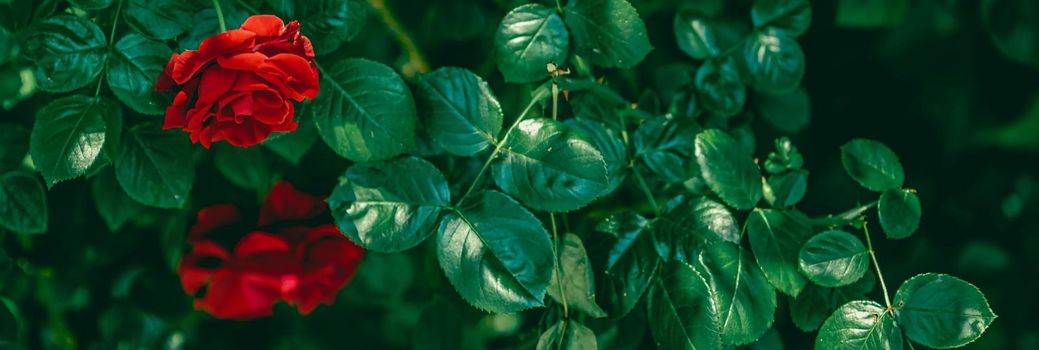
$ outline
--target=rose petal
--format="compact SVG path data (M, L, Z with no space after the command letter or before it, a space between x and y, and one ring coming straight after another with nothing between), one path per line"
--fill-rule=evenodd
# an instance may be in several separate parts
M271 15L255 15L246 19L240 28L244 30L250 31L255 33L259 36L277 36L281 34L284 29L284 22L279 17Z
M241 219L237 207L227 204L221 204L203 208L198 212L196 222L189 231L188 240L200 239L206 234L218 228L236 223Z
M289 243L285 238L265 232L259 231L252 231L245 236L235 245L234 254L237 257L247 257L251 255L277 253L284 253L288 254L292 248Z
M170 70L170 75L177 84L183 84L192 78L207 64L218 57L244 51L254 46L256 34L250 31L235 29L209 37L202 42L198 51L188 50L175 57L173 66Z
M327 205L322 197L314 196L297 190L292 184L283 181L276 184L270 191L267 196L261 209L259 218L258 225L262 226L283 221L292 220L299 220L312 218L324 213L327 209Z
M250 52L246 53L242 53L227 57L218 57L217 62L220 67L231 70L252 71L266 62L267 56L261 53L255 52Z

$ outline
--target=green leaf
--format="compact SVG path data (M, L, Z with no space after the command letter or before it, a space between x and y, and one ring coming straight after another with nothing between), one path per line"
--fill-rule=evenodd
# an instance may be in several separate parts
M743 55L748 72L754 85L757 89L773 93L788 93L794 91L800 84L805 72L805 59L804 54L796 40L784 31L769 27L755 32L744 47Z
M816 339L815 344L815 349L850 350L901 350L903 346L901 331L896 324L893 317L880 305L871 301L860 300L847 303L836 310L823 324Z
M744 29L736 22L713 18L701 11L693 10L684 10L676 14L673 23L673 28L678 47L683 52L694 59L702 60L721 56L741 44L744 37Z
M868 251L858 238L847 232L836 230L831 230L819 234L808 240L801 249L798 258L800 268L811 281L821 286L828 287L836 287L850 284L860 279L868 271L869 258Z
M648 38L645 25L635 9L627 0L570 0L564 9L565 21L572 33L576 53L587 59L592 63L603 67L630 68L639 63L653 48Z
M981 2L981 20L985 30L997 48L1005 55L1016 61L1030 64L1034 67L1039 67L1039 7L1034 1L1024 0L986 0Z
M143 208L141 204L131 199L119 185L113 171L105 170L95 176L91 187L94 203L103 221L111 232L119 232L124 225L139 214Z
M106 8L112 4L113 0L68 0L72 5L78 8L86 10L100 10Z
M548 233L537 218L507 195L494 191L486 191L465 207L446 214L439 227L437 256L441 267L450 282L464 299L478 309L499 313L515 312L543 305L543 301L555 261Z
M674 257L688 260L685 256L695 256L700 248L710 242L720 240L737 243L741 240L741 231L736 219L726 206L705 196L695 196L687 200L682 201L656 220L653 232L656 239L657 251L663 258L668 259Z
M696 160L700 167L702 177L711 189L721 197L726 203L735 208L744 210L753 208L762 197L761 174L754 161L744 148L731 136L720 130L710 129L698 133L695 140L695 152Z
M68 92L85 86L94 80L102 70L107 54L105 36L97 25L85 18L66 15L60 15L37 23L26 40L26 57L35 62L36 85L42 90L54 92Z
M192 15L190 2L178 0L128 0L124 10L124 16L128 25L148 37L159 40L166 40L174 38L192 27Z
M649 326L658 349L667 350L722 350L722 345L719 331L720 324L718 307L712 298L710 289L702 277L689 265L683 262L672 261L664 265L661 275L648 297L647 310L649 317Z
M746 98L746 91L735 62L731 57L720 57L708 61L697 70L695 81L695 86L700 100L706 109L722 117L728 117L738 114L743 108Z
M463 325L459 310L444 298L436 297L430 305L423 309L419 316L417 326L414 331L412 344L414 350L456 350L462 348L463 330Z
M492 169L495 182L504 192L516 197L519 201L534 209L555 212L574 210L586 205L603 194L608 186L606 165L602 155L593 144L577 134L572 133L564 124L551 119L537 118L522 121L503 143L503 156L496 160Z
M0 123L0 140L4 140L0 145L0 173L18 168L22 163L29 150L30 142L30 134L29 130L19 124L9 123Z
M550 76L546 66L550 63L561 65L566 61L569 49L570 35L562 19L555 10L539 4L527 4L512 9L502 20L494 37L495 55L498 68L504 76L506 82L521 83L535 82L547 79Z
M128 34L116 43L114 53L110 57L109 66L107 72L107 81L114 94L131 109L140 113L154 115L162 115L170 101L169 95L165 93L154 91L155 81L163 70L172 53L168 46L160 42L150 40L140 35L134 34Z
M424 113L423 120L426 130L435 142L449 153L461 156L471 156L497 143L497 134L502 130L503 116L501 107L485 81L470 71L463 68L445 67L419 77L419 100L428 107L428 113Z
M850 301L863 299L866 293L871 292L877 282L872 272L867 271L866 275L854 283L843 287L833 288L822 287L810 282L806 284L801 293L795 298L790 298L790 310L791 318L796 326L804 332L813 332L840 306Z
M273 185L275 178L275 174L266 158L264 149L257 147L246 148L234 147L228 144L218 144L213 146L213 163L217 170L234 185L238 187L263 193Z
M779 174L791 170L800 170L804 164L804 160L798 149L786 136L775 139L774 143L775 151L769 153L764 166L765 170L771 174Z
M576 118L564 121L564 124L574 132L590 142L602 154L607 170L607 177L609 184L602 194L604 196L616 190L623 182L626 175L628 162L627 155L627 148L624 142L615 130L608 128L604 124L586 119Z
M910 7L910 1L906 0L838 0L835 22L838 27L859 28L890 28L902 23L906 16Z
M566 233L558 247L558 268L553 271L553 276L548 286L547 293L555 300L561 304L565 303L570 307L582 311L590 316L598 318L605 317L606 313L595 303L595 284L590 262L581 239L576 234Z
M791 296L797 296L805 286L806 280L798 270L798 255L802 246L813 234L809 219L798 211L790 210L785 211L766 209L755 209L748 217L746 225L752 250L757 262L768 281L780 291Z
M878 206L878 214L880 223L885 232L886 236L893 239L900 239L908 237L914 233L919 225L921 214L921 206L918 198L916 194L910 190L898 189L893 189L884 192L880 198Z
M776 294L759 269L738 245L728 242L717 241L706 245L694 262L694 266L699 275L704 277L710 289L712 298L719 311L722 340L725 344L740 345L752 343L763 335L772 326L776 304Z
M662 116L647 120L635 131L634 136L635 157L641 160L643 164L666 181L672 183L680 183L700 175L700 170L696 162L691 161L693 154L695 136L700 130L699 126L692 123L684 123L678 120Z
M441 210L450 205L450 194L447 182L439 170L432 164L420 158L404 157L384 162L356 164L348 168L328 200L334 218L341 231L364 248L380 252L393 252L405 250L418 245L433 232Z
M11 231L23 234L41 234L47 232L48 220L48 213L46 193L36 176L25 172L13 171L0 176L0 226Z
M856 181L864 187L872 191L880 192L901 187L904 180L904 172L897 156L892 150L882 143L867 139L854 139L841 147L841 159L846 172Z
M755 0L751 9L751 18L755 27L760 29L769 26L775 27L783 30L796 37L801 35L806 32L811 23L812 12L811 5L808 0Z
M660 259L654 248L653 238L646 219L636 214L629 212L623 212L609 217L597 226L596 230L612 235L616 238L616 242L610 250L605 266L605 278L600 284L604 288L599 288L601 300L608 301L599 305L607 305L608 313L612 318L617 318L627 314L632 310L651 283L660 263Z
M777 129L786 133L795 133L804 129L809 123L811 118L810 103L809 97L806 91L801 87L790 92L775 94L763 92L757 92L754 98L756 110L763 118Z
M262 143L266 147L274 153L295 165L299 165L303 158L312 148L319 137L313 118L313 108L306 104L304 104L301 109L297 109L297 114L301 120L298 127L295 131L287 133L276 133Z
M132 127L123 138L120 155L115 162L115 171L118 182L131 198L146 205L163 208L179 208L183 206L192 187L195 173L193 154L193 147L186 137L175 132L163 131L158 124L146 123Z
M3 296L0 296L0 345L9 346L13 349L22 349L20 344L24 341L26 330L26 322L19 311L18 304L14 301Z
M914 342L931 348L942 349L961 347L978 339L997 317L993 312L983 294L973 285L961 279L944 274L926 273L911 278L902 284L896 293L893 301L896 306L895 313L900 326L905 329L906 336Z
M792 206L798 203L804 196L806 191L808 172L804 170L796 170L783 174L769 176L763 188L764 197L772 206L782 208Z
M323 88L312 104L319 133L327 144L339 155L356 162L363 162L389 159L414 147L417 118L415 106L410 91L401 78L390 68L380 63L364 59L345 59L323 73L321 84Z
M595 350L598 348L595 335L592 330L577 322L572 320L561 320L544 332L539 338L536 348L538 350Z
M38 111L31 135L30 152L34 163L43 175L48 187L62 181L84 175L101 157L101 153L108 137L119 130L107 130L108 121L120 120L120 110L113 102L102 98L73 95L52 101Z
M368 6L365 2L356 0L296 0L294 10L291 14L286 14L287 18L298 19L302 26L302 33L312 40L314 49L317 54L325 54L335 51L343 43L351 40L360 33L367 21Z

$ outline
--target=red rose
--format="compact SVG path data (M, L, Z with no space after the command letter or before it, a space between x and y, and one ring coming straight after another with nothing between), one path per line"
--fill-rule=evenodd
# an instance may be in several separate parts
M230 247L217 242L220 230L228 230L242 221L237 207L230 205L218 205L205 208L199 212L197 221L187 235L193 250L180 261L178 270L183 288L188 294L196 297L194 306L218 318L235 319L248 319L270 315L274 304L281 300L296 306L301 314L309 314L319 303L332 304L339 290L347 284L353 276L363 255L364 250L347 239L333 224L307 225L327 212L327 206L322 198L297 191L291 184L281 182L273 188L265 200L256 226Z
M313 99L319 92L318 68L313 61L314 53L309 39L301 35L296 20L285 25L277 16L257 15L248 18L241 27L204 39L197 51L191 50L173 55L158 79L155 89L159 91L177 91L174 101L166 110L164 129L178 128L190 133L191 140L208 148L214 142L225 140L235 146L248 147L263 141L273 132L288 132L296 129L298 124L294 119L294 101L299 102L306 98Z

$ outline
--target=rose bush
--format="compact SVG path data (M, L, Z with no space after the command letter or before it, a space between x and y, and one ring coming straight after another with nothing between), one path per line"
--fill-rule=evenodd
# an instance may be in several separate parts
M253 146L269 137L274 132L289 132L297 128L294 102L315 98L319 91L318 69L313 61L314 51L309 39L300 33L300 25L296 20L285 24L280 18L270 15L249 16L240 28L227 31L203 40L198 50L188 50L172 56L155 84L156 91L176 91L176 97L166 111L163 129L181 129L189 133L192 141L209 148L212 143L225 140L234 146L243 147Z

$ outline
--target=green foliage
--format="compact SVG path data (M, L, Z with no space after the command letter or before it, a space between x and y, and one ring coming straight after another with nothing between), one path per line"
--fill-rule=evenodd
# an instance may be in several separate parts
M948 206L959 212L991 211L983 182L1004 182L1003 176L963 178L968 165L949 162L948 154L925 154L905 144L939 142L919 125L847 119L839 112L861 108L874 86L859 86L867 73L887 64L849 65L839 47L882 47L881 59L904 51L898 42L872 42L845 29L807 36L815 12L808 0L694 1L15 0L0 2L0 97L6 118L0 123L0 345L33 348L808 349L901 349L906 341L939 350L964 346L1006 348L1008 334L1024 326L1009 325L980 338L997 316L978 287L947 274L925 273L904 282L892 299L881 269L902 268L894 276L912 275L923 261L945 251L928 249L940 231L942 242L962 238L920 215ZM192 310L190 299L176 283L180 257L199 208L223 202L255 209L271 186L281 179L317 196L326 196L330 216L343 235L367 250L361 269L332 305L323 305L304 318L279 305L270 319L243 322L214 319ZM251 14L277 14L285 22L298 21L320 71L320 94L313 100L294 104L298 130L277 134L249 149L216 142L209 150L192 145L187 134L164 129L160 120L173 96L155 91L156 80L173 54L198 49L202 39L236 28ZM843 27L881 28L907 23L898 30L948 30L945 46L974 36L942 28L974 22L944 21L938 14L926 20L904 0L840 0L813 20ZM983 25L995 47L1015 61L1034 64L1038 33L1030 1L983 0L978 25ZM1027 262L986 241L967 246L957 268L974 272L981 287L995 274ZM1034 216L1034 177L1002 162L1018 177L1013 193L1002 198L1007 227L1018 229ZM960 109L945 95L976 79L940 80L942 87L909 84L943 72L909 68L883 88L902 93L903 85L943 97L941 106L921 109ZM1030 144L1027 120L977 137L949 137L971 153L980 146ZM980 184L953 196L935 189L945 180L933 172L906 175L896 151L873 139L858 138L834 149L851 133L895 141L911 172L936 167L960 185ZM1020 113L1014 94L991 93L992 114ZM904 100L869 100L868 113L881 114ZM821 73L842 65L845 74L806 76L806 63L818 61ZM954 114L928 127L966 128ZM869 229L878 224L890 241L874 246ZM238 226L222 227L217 234L233 242ZM1019 301L995 292L992 306ZM940 159L941 163L910 164L909 159ZM918 234L921 244L896 241ZM1029 154L1005 156L1025 164ZM845 212L836 203L861 203ZM945 57L976 57L954 50ZM820 48L820 37L838 44ZM852 181L843 181L838 160Z

